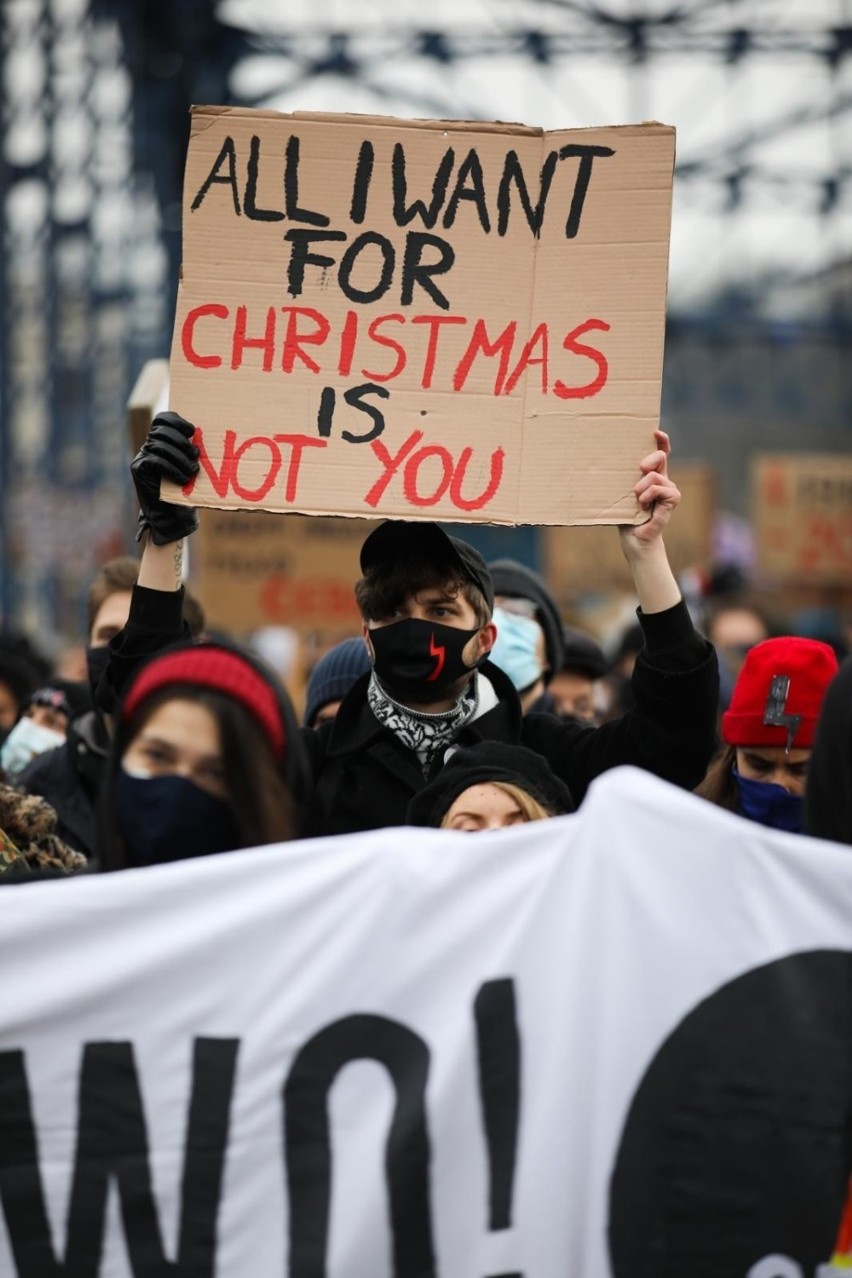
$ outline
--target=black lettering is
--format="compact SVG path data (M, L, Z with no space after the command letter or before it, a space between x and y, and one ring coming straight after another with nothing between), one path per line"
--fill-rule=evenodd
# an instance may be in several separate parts
M368 415L373 420L373 425L367 433L362 435L354 435L348 430L342 430L341 435L345 441L355 443L368 443L380 436L385 428L385 417L379 408L365 400L365 395L374 394L384 399L389 399L390 391L386 387L370 382L352 388L347 389L344 393L344 401L350 406Z

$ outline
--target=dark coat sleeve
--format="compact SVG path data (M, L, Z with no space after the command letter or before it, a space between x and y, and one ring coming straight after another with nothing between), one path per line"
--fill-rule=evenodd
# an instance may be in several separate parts
M575 801L579 804L593 778L618 765L639 766L683 788L692 789L701 781L716 747L716 724L718 701L718 664L714 647L695 630L684 602L662 613L646 616L639 612L646 642L637 659L632 679L635 706L622 718L595 728L561 721L547 715L527 715L522 730L523 742L546 757L555 773L568 783Z
M125 628L109 642L110 654L107 668L95 692L95 704L102 714L109 715L113 713L136 672L147 660L181 640L187 640L191 637L188 625L183 619L183 586L177 591L161 591L135 585L132 591L129 617Z

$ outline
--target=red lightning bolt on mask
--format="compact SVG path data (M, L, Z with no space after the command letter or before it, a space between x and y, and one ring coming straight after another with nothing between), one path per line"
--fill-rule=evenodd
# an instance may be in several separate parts
M446 655L446 650L444 646L436 644L434 634L432 634L430 640L429 655L436 658L435 670L426 678L429 683L436 680L440 677L444 667Z

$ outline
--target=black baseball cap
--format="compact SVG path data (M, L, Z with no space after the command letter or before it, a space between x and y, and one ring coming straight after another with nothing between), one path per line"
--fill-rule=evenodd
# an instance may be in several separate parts
M453 566L480 590L487 602L490 613L494 609L494 587L490 572L482 555L470 544L446 534L436 523L425 521L386 520L370 533L360 549L360 565L362 573L386 563L404 561L408 554Z

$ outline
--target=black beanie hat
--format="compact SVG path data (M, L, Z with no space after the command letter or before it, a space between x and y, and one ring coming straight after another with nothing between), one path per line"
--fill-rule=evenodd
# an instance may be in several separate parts
M370 659L362 637L344 639L326 652L317 662L308 679L304 717L304 726L311 727L318 712L329 703L342 700L356 681L371 668Z
M576 627L565 625L563 629L564 653L561 670L581 671L594 681L607 673L610 667L601 647L593 637L586 632Z
M501 782L518 786L555 815L572 812L575 806L567 785L555 775L544 757L525 747L492 741L483 741L457 750L429 784L410 801L406 819L409 825L438 827L456 798L472 785Z
M536 572L515 560L505 558L492 561L488 566L493 580L495 596L501 596L527 599L535 605L535 616L544 633L547 659L549 668L544 674L545 684L563 667L563 625L556 602L545 580Z
M24 710L34 706L51 707L65 714L70 721L92 708L91 693L87 683L56 678L45 682L28 697Z

